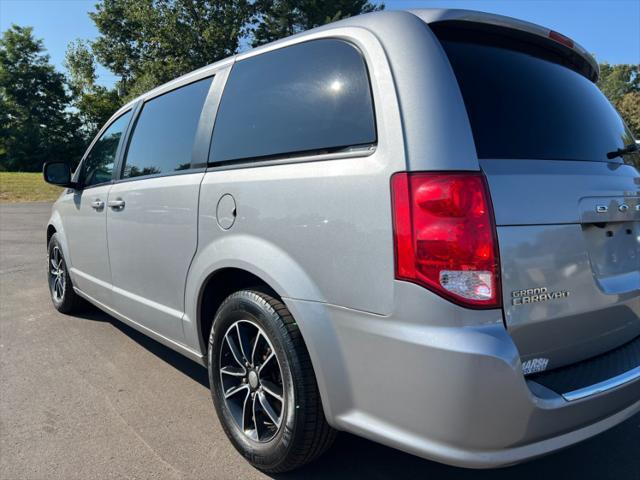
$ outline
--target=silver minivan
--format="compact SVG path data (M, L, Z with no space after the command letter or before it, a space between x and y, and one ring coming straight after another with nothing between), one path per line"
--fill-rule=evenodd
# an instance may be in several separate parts
M45 180L66 187L54 206L47 229L49 286L54 306L63 313L73 313L84 300L208 368L213 404L230 441L255 467L271 473L291 470L313 460L329 447L337 431L347 431L431 460L472 468L509 465L563 448L599 433L640 412L640 175L636 142L618 114L597 88L598 65L582 46L554 31L516 19L463 10L382 11L337 22L222 60L151 91L121 108L97 135L74 174L65 163L46 164Z

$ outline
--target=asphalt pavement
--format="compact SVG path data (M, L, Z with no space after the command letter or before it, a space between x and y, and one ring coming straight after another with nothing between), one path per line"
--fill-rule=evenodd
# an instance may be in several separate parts
M0 480L133 478L138 479L244 479L269 478L246 463L229 443L217 419L210 399L206 370L103 313L90 309L78 317L59 314L50 303L45 274L46 265L45 228L51 204L0 204ZM510 468L487 471L464 470L437 464L346 434L341 434L332 449L320 460L296 472L274 476L279 479L430 479L482 480L562 478L640 480L640 414L617 427L594 438L550 456Z

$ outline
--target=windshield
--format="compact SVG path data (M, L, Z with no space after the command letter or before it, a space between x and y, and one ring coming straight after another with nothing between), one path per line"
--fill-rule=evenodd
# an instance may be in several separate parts
M460 86L470 121L479 158L512 158L603 161L621 163L623 158L608 159L607 154L635 141L620 116L594 83L575 71L561 64L560 56L547 49L494 33L445 28L435 30L447 54ZM637 161L638 154L630 154L626 160Z

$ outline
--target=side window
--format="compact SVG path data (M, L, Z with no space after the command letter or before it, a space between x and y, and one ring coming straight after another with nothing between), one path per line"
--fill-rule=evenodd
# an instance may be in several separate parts
M213 163L249 158L264 157L309 151L335 150L353 146L371 144L377 141L372 97L366 65L359 50L343 40L324 39L299 44L242 60L234 65L224 90L215 124L209 160Z
M118 146L131 118L132 112L128 111L113 122L95 143L85 159L82 168L82 183L86 187L111 181Z
M201 113L212 79L211 77L171 91L148 101L144 105L135 125L126 155L122 177L129 178L190 169L192 150Z

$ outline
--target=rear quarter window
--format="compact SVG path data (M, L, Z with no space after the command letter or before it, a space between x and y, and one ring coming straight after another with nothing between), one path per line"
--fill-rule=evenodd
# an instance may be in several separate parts
M506 36L468 30L435 29L454 70L468 114L479 158L510 158L605 161L622 162L621 158L609 160L606 154L633 142L632 135L617 112L595 84L576 71L559 63L552 53L538 46L530 45Z
M224 90L215 124L209 160L214 163L245 159L258 159L304 152L327 151L374 143L376 139L373 103L365 61L357 48L342 40L324 39L295 45L245 59L234 65Z

